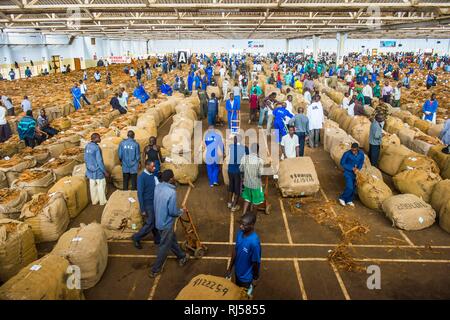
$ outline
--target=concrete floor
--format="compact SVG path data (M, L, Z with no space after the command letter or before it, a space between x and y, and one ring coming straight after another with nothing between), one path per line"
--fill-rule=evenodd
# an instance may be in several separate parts
M269 201L272 205L272 215L259 214L256 229L262 242L262 267L259 285L254 292L254 299L450 299L450 236L436 225L422 231L408 232L393 228L389 220L381 213L366 208L357 199L355 208L342 208L334 202L345 185L342 174L336 167L329 154L321 148L312 150L306 147L306 152L314 161L321 185L321 191L317 199L323 202L330 201L336 214L356 218L371 229L363 238L352 242L351 253L355 260L363 266L378 265L381 271L381 290L368 290L366 283L370 275L365 272L347 272L330 263L327 258L329 253L341 240L340 231L318 223L310 216L291 210L288 199L282 199L272 180L269 189ZM150 279L147 275L150 266L155 259L156 248L151 239L144 241L144 249L136 250L129 240L115 240L109 242L109 259L107 268L100 282L93 288L85 291L86 299L173 299L191 278L201 273L224 276L232 249L240 213L231 213L226 207L227 190L224 185L211 189L208 184L205 167L201 165L199 177L188 199L187 206L192 215L201 238L208 247L207 255L199 260L192 260L181 269L172 256L166 262L163 273L155 279ZM70 225L75 227L81 222L99 221L103 208L99 206L88 206ZM168 133L171 120L157 131L160 138ZM179 186L177 201L181 202L187 190L187 186ZM245 109L249 107L243 103L243 128L247 128L248 114ZM50 251L52 243L39 246L41 254ZM178 227L177 233L179 241L184 241L184 236ZM310 209L307 203L302 206L304 211Z

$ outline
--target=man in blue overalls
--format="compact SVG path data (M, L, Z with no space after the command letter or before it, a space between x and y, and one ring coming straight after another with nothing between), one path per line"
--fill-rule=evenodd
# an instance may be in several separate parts
M137 190L137 175L139 167L140 155L140 148L139 144L135 140L135 133L130 130L127 134L128 138L123 140L119 145L118 154L122 165L123 181L123 190L128 190L129 182L131 178L131 190Z
M220 169L219 164L224 151L224 147L221 135L216 131L214 130L214 126L210 125L208 130L205 135L206 155L205 159L207 171L209 182L211 187L219 185L219 173Z
M132 238L135 248L142 249L141 240L143 238L151 232L153 233L155 244L159 245L160 241L160 235L155 225L154 196L155 187L159 182L157 178L154 174L155 168L155 163L148 159L145 164L145 169L139 176L137 183L137 191L140 210L145 219L145 224L137 233L132 236Z
M98 145L101 141L100 135L97 133L93 133L91 136L91 142L86 145L84 153L84 158L86 166L86 176L89 180L90 184L90 192L92 204L95 205L99 204L101 205L105 205L107 201L106 198L106 177L109 177L109 174L106 170L104 164L100 147Z
M215 93L212 93L207 105L207 112L208 126L214 126L218 112L218 101L215 95Z
M358 143L353 143L351 146L351 150L346 151L343 155L340 162L341 167L344 169L345 187L343 194L339 197L339 201L342 206L348 205L354 207L353 199L355 191L356 175L357 172L362 169L364 162L365 157L363 151L360 150Z

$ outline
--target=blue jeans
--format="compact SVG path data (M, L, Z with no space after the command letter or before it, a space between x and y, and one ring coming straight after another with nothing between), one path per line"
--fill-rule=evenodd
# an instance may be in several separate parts
M304 156L305 138L306 136L305 132L297 132L296 135L298 136L299 144L299 156L302 157Z
M267 109L263 108L261 108L260 111L258 126L261 126L261 128L264 122L264 119L267 119Z
M208 113L207 118L208 116L208 125L215 125L215 121L216 115L215 113Z
M345 188L343 194L339 197L347 203L352 202L354 197L355 187L356 177L354 173L352 172L347 172L347 170L344 174L345 184Z
M219 174L220 170L219 164L215 163L211 163L213 164L206 164L207 173L209 181L209 184L212 185L219 182L218 179Z
M173 226L169 228L164 230L159 230L161 237L156 260L151 269L152 272L156 273L160 272L170 250L173 252L178 259L182 259L187 255L180 247L177 241L176 236L173 230Z
M378 163L380 152L380 145L374 145L370 144L369 147L369 153L368 155L372 166L378 167Z
M153 206L147 206L149 207L145 207L146 216L146 220L144 225L137 233L132 236L133 240L137 241L141 241L141 239L148 235L151 231L153 233L155 245L160 243L160 235L158 231L155 226L155 215L154 211Z

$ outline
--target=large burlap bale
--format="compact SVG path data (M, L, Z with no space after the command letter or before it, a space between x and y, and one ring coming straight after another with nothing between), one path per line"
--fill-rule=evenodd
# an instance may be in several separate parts
M395 195L385 200L382 205L382 208L388 218L392 221L393 225L401 229L408 230L420 230L429 227L435 222L436 214L432 207L423 200L415 195L411 194L402 194L400 195Z
M154 119L157 126L159 126L164 119L164 115L160 109L155 107L155 108L148 109L144 114L145 115L152 116Z
M163 138L162 143L163 147L173 154L177 154L185 152L191 152L191 132L187 129L182 128L178 128L171 133L167 135Z
M379 164L379 168L384 172L389 175L393 176L398 173L403 160L407 157L416 155L413 152L403 145L390 144L385 147L381 153Z
M49 151L52 158L56 158L64 151L66 147L63 141L54 141L48 140L41 144L42 145L35 147L40 149L41 148L46 149Z
M216 98L218 99L222 98L222 96L221 91L219 87L211 86L207 86L206 91L209 97L211 97L211 94L214 93Z
M355 125L352 129L351 134L351 135L359 144L361 148L363 148L367 153L369 150L369 140L370 128L371 124L369 123L363 123Z
M340 119L341 121L341 123L339 123L340 127L345 131L349 133L349 127L350 127L352 122L354 119L353 117L346 115Z
M69 160L74 160L76 164L79 164L84 163L84 148L80 147L75 147L71 148L65 149L59 157L60 159Z
M313 161L310 157L300 157L298 158L292 158L281 161L278 174L278 185L281 191L283 197L290 197L314 195L320 188L320 184Z
M0 171L0 188L8 188L9 186L8 181L6 175L3 171Z
M121 130L120 135L121 139L126 139L128 131L130 130L134 131L135 135L135 139L138 144L139 144L141 152L143 151L145 147L149 142L149 138L152 136L150 132L145 129L139 128L135 126L129 126Z
M48 149L44 148L35 148L33 149L28 147L24 149L18 154L22 157L22 158L26 156L30 156L34 157L37 163L37 165L41 165L47 162L51 157L50 151Z
M63 131L69 129L71 126L71 122L68 118L64 117L53 120L51 123L51 126L59 131Z
M436 138L426 135L417 135L412 142L410 149L414 151L423 155L428 155L428 153L431 148L436 145L440 145L442 142Z
M108 239L128 239L143 226L142 219L139 208L139 204L137 196L137 191L126 191L116 190L110 197L104 208L101 219L101 225L105 228Z
M332 121L339 122L337 121L341 116L346 115L347 115L347 111L345 109L339 108L333 108L329 114L328 115L329 119L334 120Z
M382 210L382 203L388 198L392 196L392 192L390 188L376 175L368 174L368 170L367 172L362 170L357 173L357 186L358 196L362 203L367 207L371 209L378 210Z
M182 110L173 116L173 123L179 122L179 121L184 119L188 119L193 122L197 120L197 115L195 111L191 109L185 109L183 110ZM192 126L193 128L193 123Z
M370 120L367 117L363 116L356 116L352 117L349 117L352 119L351 122L346 129L344 128L343 128L346 132L351 133L354 127L358 125L362 125L371 124Z
M437 145L435 146L430 148L428 154L429 158L430 157L436 162L440 169L440 174L442 178L446 179L450 179L450 155L448 154L443 153L442 150L445 147L442 145Z
M29 225L20 221L9 219L0 219L0 282L5 282L20 271L24 266L37 259L37 253L33 233Z
M240 287L225 278L211 275L200 274L196 276L180 291L175 300L245 300L249 298L246 293L246 289Z
M450 198L450 179L446 179L440 181L435 185L431 195L430 203L434 210L438 213L440 212Z
M337 143L333 145L330 151L330 155L331 157L334 161L337 167L343 169L340 165L340 161L342 157L345 152L351 149L351 144L355 142L355 141L351 136L347 136L342 142Z
M86 178L86 166L84 163L75 166L72 172L72 176L77 176Z
M66 149L80 146L81 139L80 135L70 133L68 130L64 135L61 135L61 133L58 137L58 141L64 143L65 150Z
M111 175L111 179L113 184L116 189L123 190L123 176L122 167L123 166L119 165L112 170ZM131 181L129 181L129 188L131 185Z
M359 171L362 172L364 174L371 175L369 176L374 176L380 180L384 181L383 180L383 176L381 171L377 168L373 166L369 165L364 165L362 169Z
M0 213L11 218L17 218L26 202L29 200L29 196L26 190L10 188L4 188L0 190Z
M122 140L122 138L118 137L108 137L104 139L103 139L99 145L102 151L102 155L104 164L106 169L108 173L112 172L112 171L114 167L120 164L120 161L118 155L118 151L119 145Z
M402 120L398 118L393 116L389 116L385 121L384 130L392 134L398 134L399 131L404 128L404 124Z
M184 157L173 154L170 157L169 163L166 158L166 161L161 164L161 171L169 169L173 170L175 178L180 184L187 184L195 182L198 176L198 165L192 162L188 157Z
M408 115L404 117L403 120L409 127L414 127L414 123L419 119L417 116L413 115Z
M55 173L56 177L56 181L57 181L64 177L71 175L72 172L74 168L77 163L74 159L68 159L70 158L63 159L60 158L56 159L50 159L46 164L41 167L44 169L49 169L53 171Z
M166 119L172 114L176 104L173 99L172 101L168 100L167 100L156 105L155 108L157 108L161 110L163 114L163 118Z
M88 190L88 186L85 178L78 176L68 176L59 180L48 192L50 194L57 192L63 193L67 204L68 211L70 218L74 218L88 205L89 201Z
M413 156L405 157L400 167L398 172L401 172L406 170L419 169L432 172L436 174L439 174L440 170L435 161L430 158L426 156L420 155L417 155Z
M348 134L343 130L339 128L327 128L325 129L324 130L324 150L328 152L331 150L334 145L340 143L340 142L345 140L348 136Z
M68 281L69 266L69 262L65 259L59 256L49 254L40 259L29 264L0 288L0 300L79 300L83 299L82 291L76 288L75 284ZM74 285L71 287L67 284Z
M154 115L144 114L143 114L139 116L136 126L137 128L144 129L151 136L157 136L157 126Z
M411 149L414 138L418 135L418 132L414 129L406 127L398 131L398 136L402 144L407 147Z
M19 177L12 183L11 188L17 188L25 190L29 195L31 199L32 194L42 193L46 193L56 181L56 175L52 170L48 169L34 168L36 169L28 169L21 173Z
M439 224L442 229L449 233L450 233L450 199L447 198L447 201L445 205L443 205L439 213Z
M94 222L87 225L82 224L77 228L73 228L64 233L58 241L51 253L63 257L68 260L71 264L79 267L81 272L81 289L88 289L96 285L101 278L107 266L108 252L107 236L103 228L100 224Z
M11 158L6 160L7 159L0 159L0 169L6 176L8 185L11 186L12 182L17 179L21 172L29 168L32 168L36 166L37 162L35 158L31 156L22 157L18 155L16 155Z
M444 127L444 123L440 123L442 124L431 124L431 125L427 132L424 132L431 136L435 137L439 137Z
M64 198L64 194L58 192L50 195L43 193L34 195L31 201L24 205L19 218L30 226L34 235L36 243L55 241L59 238L62 233L66 230L69 223L69 215L65 199Z
M406 170L396 174L393 178L393 181L397 189L402 193L410 193L422 198L425 202L429 202L434 187L437 182L441 181L440 176L432 172L421 169L412 169L410 170Z
M425 133L427 133L431 126L431 122L424 120L420 119L416 119L414 123L414 127L418 128L421 131Z

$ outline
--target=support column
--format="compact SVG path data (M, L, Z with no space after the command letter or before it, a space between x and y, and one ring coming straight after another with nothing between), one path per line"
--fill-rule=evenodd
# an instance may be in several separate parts
M313 38L313 58L316 62L318 58L318 56L319 42L320 38L314 35Z
M290 46L290 39L286 39L285 47L286 53L289 53L290 51L289 44Z
M336 34L337 46L337 52L336 50L337 56L337 63L339 64L343 62L343 57L345 53L345 42L348 36L348 34L347 33L341 34L343 33L338 33Z

